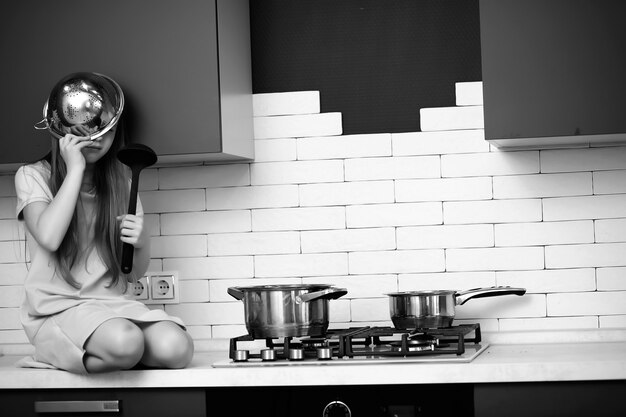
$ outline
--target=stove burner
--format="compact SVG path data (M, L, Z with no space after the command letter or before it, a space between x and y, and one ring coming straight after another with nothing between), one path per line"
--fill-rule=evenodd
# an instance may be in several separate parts
M408 340L406 348L409 352L428 351L435 351L436 341L430 341ZM388 343L391 347L392 351L398 352L402 351L402 341L393 341Z
M462 355L465 351L465 343L481 343L480 324L463 324L446 328L430 329L401 330L390 327L359 327L344 329L331 329L322 337L288 337L275 339L271 338L265 339L266 348L257 353L251 353L238 347L239 343L251 342L255 340L252 336L246 335L230 339L230 359L237 362L259 359L265 362L318 360L348 359L357 357L364 358L387 357L408 357L435 354L451 354ZM465 337L473 332L473 338Z

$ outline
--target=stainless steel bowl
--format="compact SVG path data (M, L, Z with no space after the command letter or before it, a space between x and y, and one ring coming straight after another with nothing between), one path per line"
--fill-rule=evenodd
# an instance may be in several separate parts
M111 78L102 74L90 72L76 72L68 75L61 79L53 88L43 108L43 120L36 124L35 128L40 130L48 129L54 137L60 138L69 133L75 133L78 126L82 127L81 131L87 131L93 140L103 135L115 126L121 115L124 107L124 95L120 86Z

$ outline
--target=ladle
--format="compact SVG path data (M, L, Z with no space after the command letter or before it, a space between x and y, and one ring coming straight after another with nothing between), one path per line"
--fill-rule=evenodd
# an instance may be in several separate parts
M139 178L141 170L156 163L158 158L155 152L148 146L141 144L129 144L118 151L117 156L120 162L130 167L132 174L132 179L129 199L128 214L136 215L137 198ZM133 245L124 242L122 250L122 260L121 269L123 273L127 274L132 271L134 249Z

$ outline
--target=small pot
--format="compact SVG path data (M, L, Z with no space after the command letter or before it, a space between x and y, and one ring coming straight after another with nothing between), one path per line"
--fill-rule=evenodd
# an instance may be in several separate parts
M450 290L413 291L389 293L389 303L392 322L397 329L414 329L443 328L451 326L455 315L455 306L464 304L470 299L505 295L512 294L522 296L527 290L523 288L516 288L505 286L472 289L459 292Z
M329 300L338 298L348 293L346 289L323 284L295 284L291 285L267 285L243 287L228 287L228 293L236 299L244 301L245 324L249 333L254 339L269 338L309 336L320 336L325 334L329 325L328 310Z

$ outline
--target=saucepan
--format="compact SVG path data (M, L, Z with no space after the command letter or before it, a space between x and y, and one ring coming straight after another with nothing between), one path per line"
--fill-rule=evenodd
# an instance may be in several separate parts
M325 334L329 325L329 300L338 298L348 293L345 288L337 288L328 284L292 284L288 285L265 285L242 287L230 287L227 291L233 298L244 301L245 325L250 335L256 339L268 338L308 336L320 336Z
M391 319L396 329L416 329L443 328L452 326L455 314L455 306L463 304L473 298L491 297L511 294L520 296L525 294L526 289L506 286L493 286L495 287L477 288L463 291L443 290L412 291L388 293Z

